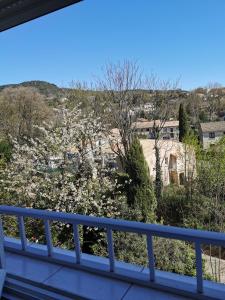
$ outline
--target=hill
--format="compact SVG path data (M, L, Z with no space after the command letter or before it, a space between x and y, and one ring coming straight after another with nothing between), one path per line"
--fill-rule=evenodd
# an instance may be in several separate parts
M0 86L0 91L1 91L6 88L13 87L21 87L19 86L28 87L32 87L36 88L39 92L48 98L57 98L63 95L63 90L56 85L45 81L33 80L35 81L28 81L17 84L12 84L4 85Z

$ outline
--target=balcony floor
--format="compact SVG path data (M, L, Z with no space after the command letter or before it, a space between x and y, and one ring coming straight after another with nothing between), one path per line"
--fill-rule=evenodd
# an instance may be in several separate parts
M128 283L115 279L108 278L103 276L97 275L84 271L78 270L52 263L28 257L13 253L6 252L6 267L7 277L5 287L3 291L3 297L6 299L58 299L62 300L75 299L80 299L125 300L148 300L152 299L157 300L180 300L191 299L180 296L178 296ZM15 287L20 285L20 290L27 291L27 297L18 295L17 291ZM10 285L15 290L14 295L10 290ZM34 291L29 295L31 287ZM143 272L143 268L140 268L139 272ZM44 297L40 295L46 295Z

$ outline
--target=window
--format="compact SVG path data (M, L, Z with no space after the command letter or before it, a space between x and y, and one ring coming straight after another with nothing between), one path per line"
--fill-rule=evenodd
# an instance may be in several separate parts
M172 128L170 128L170 132L173 132L175 130Z
M170 136L172 138L174 138L174 133L171 133Z
M214 139L215 137L215 132L209 132L209 138Z
M184 173L180 173L179 176L180 185L184 185L185 180Z
M165 164L168 165L168 157L165 157Z

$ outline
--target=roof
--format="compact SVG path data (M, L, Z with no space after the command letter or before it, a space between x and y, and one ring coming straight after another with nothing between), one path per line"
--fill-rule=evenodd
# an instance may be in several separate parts
M184 145L184 144L178 141L172 140L160 140L159 144L160 146L160 151L163 152L171 152L180 153L183 151ZM146 157L150 156L148 155L153 155L155 151L155 140L153 139L139 139L140 142L142 146L144 153L146 153Z
M21 24L52 12L73 4L82 1L82 0L42 0L0 0L0 32Z
M154 124L154 121L140 121L142 122L137 122L133 123L133 126L138 129L147 128L153 128ZM163 127L178 127L179 125L179 121L175 120L171 121L166 121ZM161 121L160 120L156 120L156 125L160 125Z
M207 132L224 131L225 133L225 121L220 121L216 122L212 122L204 123L200 123L200 125L202 132Z

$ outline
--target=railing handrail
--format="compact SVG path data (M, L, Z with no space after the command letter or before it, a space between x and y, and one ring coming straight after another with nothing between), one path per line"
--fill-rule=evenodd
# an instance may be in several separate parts
M0 205L0 214L13 215L15 216L30 217L44 220L55 221L74 224L79 225L83 225L105 229L109 229L113 230L143 234L150 234L154 236L175 239L191 242L195 242L197 241L203 244L209 244L221 246L225 246L225 235L224 233L184 228L176 227L167 225L163 225L146 223L101 217L97 217L84 215L60 212L36 209L25 208L17 207L12 206Z
M155 283L155 263L153 239L154 236L159 237L182 240L184 241L191 242L195 245L196 267L196 291L200 294L204 293L203 282L202 249L202 244L225 246L225 234L223 233L189 229L162 225L145 223L100 217L88 216L84 215L35 209L1 205L0 208L0 215L12 215L17 217L21 244L21 250L24 254L29 252L28 248L24 218L28 217L43 220L44 224L47 252L48 256L52 259L54 255L54 250L52 242L51 228L50 221L57 221L65 223L70 223L73 227L73 238L74 240L76 265L82 265L82 253L80 243L79 231L78 226L82 225L104 229L106 232L109 263L109 273L115 273L115 262L116 260L114 250L113 231L118 231L129 232L146 235L146 243L148 255L149 269L149 281ZM0 222L0 236L3 236L3 229ZM3 258L1 258L1 264L5 263ZM132 277L125 276L126 278L132 279Z

